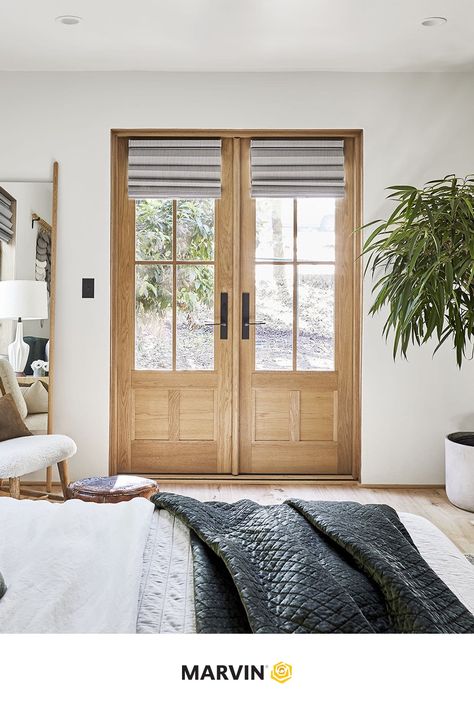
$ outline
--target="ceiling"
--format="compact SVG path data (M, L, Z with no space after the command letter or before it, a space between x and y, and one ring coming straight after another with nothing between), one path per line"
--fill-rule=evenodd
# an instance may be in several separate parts
M474 71L474 0L39 0L16 0L2 4L0 30L0 70L54 70L253 71ZM77 26L65 26L55 22L55 17L67 14L79 15L85 20ZM420 24L423 17L446 16L449 23L440 27L425 28Z

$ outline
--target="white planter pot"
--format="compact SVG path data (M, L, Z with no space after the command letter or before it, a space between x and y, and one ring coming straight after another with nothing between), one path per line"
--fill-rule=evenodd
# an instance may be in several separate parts
M474 511L474 432L457 432L447 436L445 440L445 461L446 483L446 491L448 498L455 506L468 511Z

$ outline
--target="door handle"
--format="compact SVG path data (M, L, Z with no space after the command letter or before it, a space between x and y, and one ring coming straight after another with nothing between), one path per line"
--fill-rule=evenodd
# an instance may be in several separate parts
M228 294L223 291L220 295L220 321L212 323L205 323L204 326L220 326L220 340L228 340Z
M250 331L249 329L250 325L263 325L267 322L263 321L250 321L250 294L247 292L242 292L242 340L249 340Z

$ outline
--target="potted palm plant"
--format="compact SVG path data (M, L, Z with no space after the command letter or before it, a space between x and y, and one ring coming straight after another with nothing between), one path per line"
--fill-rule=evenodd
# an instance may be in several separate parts
M454 348L457 365L461 367L474 335L474 177L458 178L454 174L441 179L428 182L422 188L406 185L391 186L388 198L396 202L395 208L387 219L370 222L361 229L371 228L362 253L368 257L365 271L370 270L374 279L373 293L375 298L369 313L374 314L383 308L388 309L383 331L386 338L393 333L393 355L405 357L410 346L424 344L433 339L436 351L446 342L451 342ZM457 432L447 435L445 444L446 462L446 490L451 503L474 512L474 432Z

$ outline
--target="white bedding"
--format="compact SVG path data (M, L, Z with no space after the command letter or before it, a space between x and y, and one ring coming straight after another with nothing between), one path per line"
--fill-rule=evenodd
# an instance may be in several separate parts
M188 529L166 511L155 511L153 504L143 498L120 504L92 504L74 500L60 506L46 502L17 501L0 497L0 567L9 588L0 603L0 631L5 632L90 632L195 633L191 547ZM448 538L425 518L400 512L400 517L426 561L474 615L474 568Z
M153 514L153 504L139 497L130 502L110 505L86 503L74 499L61 505L40 501L17 500L1 497L0 502L0 568L9 589L0 601L0 630L5 633L134 633L136 629L139 591L142 569L143 553Z
M137 633L195 633L193 564L189 529L178 519L165 510L156 510L153 515L153 519L144 554L142 585L141 584L137 626Z
M399 512L399 516L412 538L420 553L435 572L455 594L473 615L474 613L474 567L445 534L425 518L412 514Z

